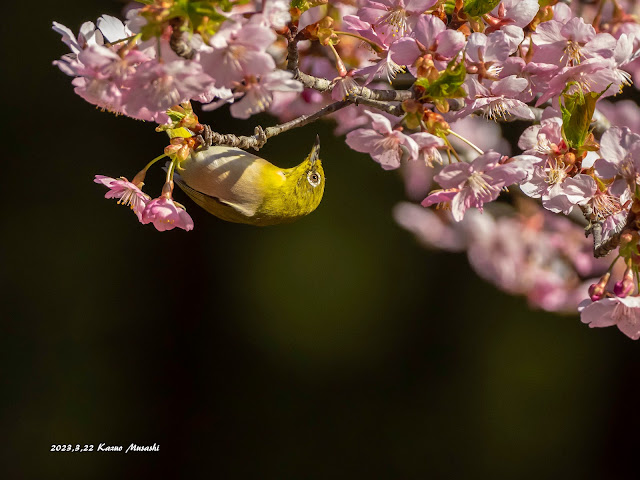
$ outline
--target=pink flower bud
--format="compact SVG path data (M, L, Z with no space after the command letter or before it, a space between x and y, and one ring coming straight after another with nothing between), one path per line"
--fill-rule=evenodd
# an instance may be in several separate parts
M634 286L634 273L631 268L627 268L624 275L622 280L616 283L614 287L614 294L619 297L625 297L630 294L633 290Z
M599 300L603 297L605 293L605 289L610 277L610 273L606 273L600 280L597 284L593 284L589 287L588 292L591 299L594 302Z

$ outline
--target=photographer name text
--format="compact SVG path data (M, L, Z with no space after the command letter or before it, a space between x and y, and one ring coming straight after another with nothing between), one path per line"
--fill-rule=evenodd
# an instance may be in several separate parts
M93 444L87 444L83 445L77 444L75 446L71 444L52 444L50 451L53 452L102 452L122 452L126 453L133 452L159 452L160 445L155 443L152 445L139 445L132 442L125 450L123 445L111 445L104 443L99 443L95 449Z

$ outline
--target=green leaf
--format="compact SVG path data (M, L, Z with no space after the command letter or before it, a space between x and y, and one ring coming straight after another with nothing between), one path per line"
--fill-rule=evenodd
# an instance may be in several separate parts
M564 93L576 82L572 82L567 85L562 95L563 101L560 106L563 120L562 131L563 137L570 148L578 149L584 145L586 139L590 132L590 127L597 100L608 88L608 87L600 93L594 92L589 92L585 93L580 90L571 95Z
M463 10L466 13L470 16L475 17L481 16L489 12L495 8L500 2L500 0L465 0Z
M441 72L438 78L434 80L430 80L426 78L420 78L416 81L416 85L423 87L425 90L425 94L422 99L441 99L465 97L466 93L461 87L466 77L466 68L463 60L455 65L455 60L450 62L445 71Z
M444 10L447 15L451 15L455 9L455 0L447 0L444 5Z
M296 8L303 12L309 9L309 5L307 1L308 0L292 0L290 4L291 8Z

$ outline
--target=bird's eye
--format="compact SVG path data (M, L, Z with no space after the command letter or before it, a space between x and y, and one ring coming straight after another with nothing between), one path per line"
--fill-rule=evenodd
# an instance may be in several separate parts
M313 187L317 187L320 183L320 179L321 179L320 175L316 172L312 171L309 171L307 177L308 181Z

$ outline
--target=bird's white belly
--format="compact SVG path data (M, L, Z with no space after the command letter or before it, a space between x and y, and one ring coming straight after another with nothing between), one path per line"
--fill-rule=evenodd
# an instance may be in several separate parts
M240 149L229 147L216 146L192 155L180 165L182 169L177 172L185 183L194 189L234 206L240 206L243 210L248 212L255 211L262 201L263 196L259 189L259 176L264 166L269 164L265 160Z

